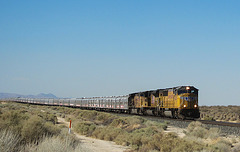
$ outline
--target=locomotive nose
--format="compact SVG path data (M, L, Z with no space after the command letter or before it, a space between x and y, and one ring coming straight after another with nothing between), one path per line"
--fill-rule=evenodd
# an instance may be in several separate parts
M183 109L184 108L198 108L197 101L197 97L189 95L184 95L180 97Z

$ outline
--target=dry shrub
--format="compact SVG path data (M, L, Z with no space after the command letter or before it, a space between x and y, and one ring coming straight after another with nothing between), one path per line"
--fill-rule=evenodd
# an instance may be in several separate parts
M114 119L112 123L109 125L111 126L119 128L122 128L128 126L128 124L126 118L116 118L118 119Z
M233 106L229 105L231 106L202 106L200 107L201 119L213 120L230 121L238 121L240 118L240 106Z
M196 127L204 127L205 129L204 124L200 123L202 122L195 121L193 122L192 122L188 125L187 130L189 132L193 132Z
M226 140L220 139L218 142L212 145L211 146L213 151L220 152L224 152L231 151L231 146L232 146L230 142Z
M193 136L198 138L202 138L206 139L207 138L211 138L211 139L219 137L220 130L217 128L213 128L207 129L205 125L197 121L198 122L193 122L189 124L188 129L187 127L186 135L191 136Z
M210 128L208 132L208 138L213 139L215 139L219 137L220 135L220 129L218 128Z
M186 141L179 138L178 137L176 133L170 133L166 134L162 133L157 133L159 134L154 134L149 140L149 142L145 143L140 147L139 146L139 151L148 151L157 150L163 152L185 152L200 151L204 149L204 146L201 144L191 141Z
M83 110L79 111L75 113L74 114L74 115L77 119L87 121L91 121L95 123L95 124L102 125L107 125L111 123L112 123L112 122L116 117L117 119L117 117L111 114L102 112L92 111L86 110Z
M129 142L130 135L131 134L125 131L122 131L124 132L120 132L122 133L118 135L114 140L114 142L120 145L127 146L131 143L129 143L130 141Z
M83 110L79 115L79 117L84 119L87 120L91 120L89 121L94 120L95 120L96 116L97 118L97 113L99 113L95 111Z
M121 134L123 134L125 131L123 129L119 128L117 128L109 126L109 128L108 126L106 130L105 131L107 136L109 136L109 140L112 141L114 141L117 137L118 136Z
M240 143L239 143L235 145L232 150L234 152L240 152Z
M145 121L145 125L148 126L153 127L151 126L156 127L160 130L158 131L161 131L168 129L167 128L167 123L166 122L162 123L157 122L153 121Z
M208 131L202 123L198 122L193 122L191 123L190 123L187 129L187 130L186 134L190 136L194 136L200 138L207 138L207 135Z
M203 117L203 120L215 121L215 118L211 116L206 115L206 116Z
M54 124L58 123L57 122L57 116L53 114L49 113L45 113L41 112L42 113L37 113L39 114L37 115L46 121L52 122Z
M119 142L123 139L121 139L117 136L125 134L126 131L122 130L124 129L119 128L111 127L113 126L109 126L107 127L100 127L96 128L96 130L92 133L93 137L106 140L111 141L115 141L117 139L119 144L122 144ZM124 136L123 138L125 138Z

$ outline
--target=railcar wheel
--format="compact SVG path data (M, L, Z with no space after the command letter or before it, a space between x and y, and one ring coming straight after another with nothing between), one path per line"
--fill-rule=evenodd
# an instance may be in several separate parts
M155 117L157 114L155 110L152 110L152 113Z
M141 111L143 115L147 115L147 111L148 110L145 109L141 110Z
M139 116L140 110L140 109L137 109L137 113Z
M126 112L129 114L131 114L132 110L130 109Z

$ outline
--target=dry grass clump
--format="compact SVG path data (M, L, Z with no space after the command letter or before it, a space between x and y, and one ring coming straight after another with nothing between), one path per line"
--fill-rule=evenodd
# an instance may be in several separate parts
M0 151L3 152L9 152L18 151L18 150L20 146L20 138L16 133L15 135L12 131L6 130L1 130L0 133Z
M59 136L54 136L52 137L46 137L41 140L38 144L33 144L26 146L27 147L23 150L26 152L81 152L81 147L78 141L76 144L76 140L68 136L63 137Z

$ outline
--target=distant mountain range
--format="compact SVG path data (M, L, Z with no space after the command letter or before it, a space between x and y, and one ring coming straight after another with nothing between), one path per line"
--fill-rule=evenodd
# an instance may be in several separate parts
M9 98L16 98L20 97L27 98L56 98L54 99L59 98L54 95L50 93L49 94L41 93L37 95L23 95L12 93L0 93L0 99Z

